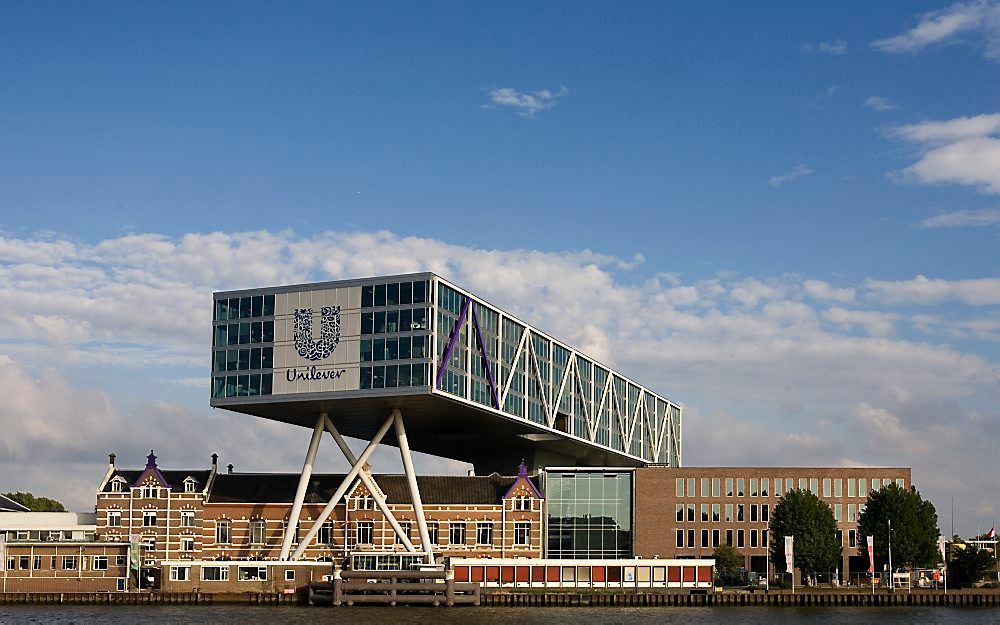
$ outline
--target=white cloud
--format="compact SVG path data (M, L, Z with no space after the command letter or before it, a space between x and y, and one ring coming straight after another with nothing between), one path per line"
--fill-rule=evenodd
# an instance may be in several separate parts
M6 239L11 259L0 261L0 319L0 346L0 475L18 477L3 488L28 488L88 507L107 452L116 451L123 465L137 466L152 446L169 467L204 466L213 450L247 470L298 470L308 430L207 408L203 393L191 391L205 367L212 290L433 270L685 405L685 460L687 464L838 464L848 457L861 463L913 465L916 484L933 497L953 495L940 476L978 475L994 464L995 452L981 441L1000 438L1000 364L949 345L950 339L995 333L986 314L956 329L935 318L921 319L913 327L934 335L934 343L899 337L909 316L892 310L894 303L997 304L998 279L883 281L836 285L800 276L758 277L724 275L693 281L665 273L644 277L631 268L637 262L585 250L557 252L517 249L479 250L427 238L401 237L388 232L325 232L309 236L262 231L165 236L141 233L90 244L53 238ZM895 423L911 435L901 445L861 446L858 441ZM163 380L162 394L143 392L144 402L118 389L122 381L149 377ZM954 496L1000 496L993 481L959 486ZM927 468L919 443L934 439L943 467ZM421 470L459 472L465 464L425 457ZM951 429L975 428L981 437L953 436L936 428L945 413ZM385 453L374 463L377 470L395 470L396 455ZM851 310L847 305L861 299L869 310ZM858 417L862 402L871 410Z
M883 112L893 110L898 107L888 98L880 96L869 96L864 102L864 106L876 112Z
M941 214L922 220L917 226L921 228L972 227L985 227L1000 224L1000 207L974 210L962 210Z
M1000 58L1000 4L992 0L982 0L971 2L960 2L943 9L922 14L916 26L899 35L875 41L872 45L875 49L890 53L904 53L915 52L933 44L954 42L962 34L976 35L983 40L986 58L996 59Z
M894 131L896 136L916 143L921 155L917 162L897 173L902 179L912 179L925 184L958 184L976 187L984 193L1000 194L1000 113L963 117L943 121L933 121L904 126Z
M837 55L847 54L848 48L847 42L842 39L837 39L831 42L823 41L816 43L804 43L800 46L800 50L805 53L819 53Z
M487 93L492 104L487 107L507 107L516 111L519 115L530 118L535 116L538 112L555 107L559 98L563 97L569 93L565 86L556 91L545 89L529 93L520 91L509 87L493 89Z
M845 303L849 303L853 301L855 297L855 288L837 288L824 281L810 279L803 282L803 287L808 295L815 299L834 301Z
M975 306L992 305L1000 305L1000 278L990 278L955 280L933 279L918 274L914 279L896 281L866 280L865 285L875 299L888 304L936 304L948 301L956 301Z
M781 174L771 177L767 183L773 187L778 187L786 183L794 180L814 173L813 169L809 166L805 164L800 164Z

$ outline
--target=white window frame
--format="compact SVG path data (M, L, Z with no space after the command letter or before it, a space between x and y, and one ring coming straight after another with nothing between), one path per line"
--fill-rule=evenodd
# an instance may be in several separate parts
M284 581L295 581L295 569L286 569L284 573Z
M185 552L193 552L194 550L195 540L193 536L182 536L180 539L180 551Z
M92 568L96 571L104 571L108 570L108 566L109 564L107 556L93 556Z
M356 535L355 533L356 544L367 545L374 544L374 521L358 521L356 527ZM368 538L368 540L363 540L363 538Z
M155 486L142 486L141 497L146 499L155 498L159 498L159 487Z
M527 546L530 544L531 524L528 522L515 522L514 527L514 546Z
M237 581L267 581L267 566L238 566ZM250 573L252 571L255 573Z
M229 581L229 566L202 566L201 571L201 580L210 582L217 581ZM217 570L219 573L219 579L210 579L205 576L207 570Z
M107 513L107 527L121 527L121 519L122 515L121 511L117 510L109 510Z
M154 510L143 510L142 523L142 527L157 527L157 512ZM151 523L146 520L148 519L152 519Z
M493 545L493 523L488 521L484 522L477 522L476 527L476 545ZM485 538L489 540L482 540Z
M216 525L215 540L216 544L232 544L232 526L230 520L217 520ZM225 540L222 540L222 528L225 527Z
M196 492L197 482L193 478L189 477L184 480L183 485L183 491L186 493L192 493Z
M191 566L170 566L170 581L191 581Z
M180 513L181 527L195 527L195 511L191 510L182 510Z
M265 544L266 540L266 522L261 519L255 519L250 522L250 537L249 535L250 544L257 545Z

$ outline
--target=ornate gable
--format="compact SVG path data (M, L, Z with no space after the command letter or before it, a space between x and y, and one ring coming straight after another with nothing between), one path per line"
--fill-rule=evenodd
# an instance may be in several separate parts
M147 458L147 464L144 470L141 472L132 486L134 487L151 486L158 486L168 488L172 487L158 468L156 462L156 457L152 450Z
M528 477L526 465L523 462L519 465L517 477L502 499L508 499L516 497L529 497L541 500L543 497L529 477Z

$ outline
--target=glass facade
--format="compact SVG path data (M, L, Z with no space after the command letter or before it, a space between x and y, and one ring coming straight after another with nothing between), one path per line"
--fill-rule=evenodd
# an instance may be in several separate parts
M473 300L441 281L437 281L435 318L436 326L436 353L443 369L438 372L435 386L437 390L534 422L651 462L680 465L679 437L681 414L679 407L496 309Z
M270 395L272 391L273 378L274 314L275 294L214 299L212 373L211 397L232 397Z
M429 281L422 280L364 285L361 289L360 389L372 389L427 386L430 368Z
M561 472L555 471L545 473L545 484L547 519L547 542L546 557L571 559L604 558L630 558L633 551L632 507L633 493L633 473L626 471L595 471Z

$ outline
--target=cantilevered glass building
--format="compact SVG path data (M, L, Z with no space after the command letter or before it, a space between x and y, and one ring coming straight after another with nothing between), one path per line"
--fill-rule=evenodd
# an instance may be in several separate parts
M214 297L212 406L312 427L318 412L326 412L346 435L369 439L389 410L398 408L407 419L413 449L473 463L479 471L508 470L524 458L530 466L639 466L652 463L680 466L681 408L667 399L497 307L434 274L426 273L217 293Z

